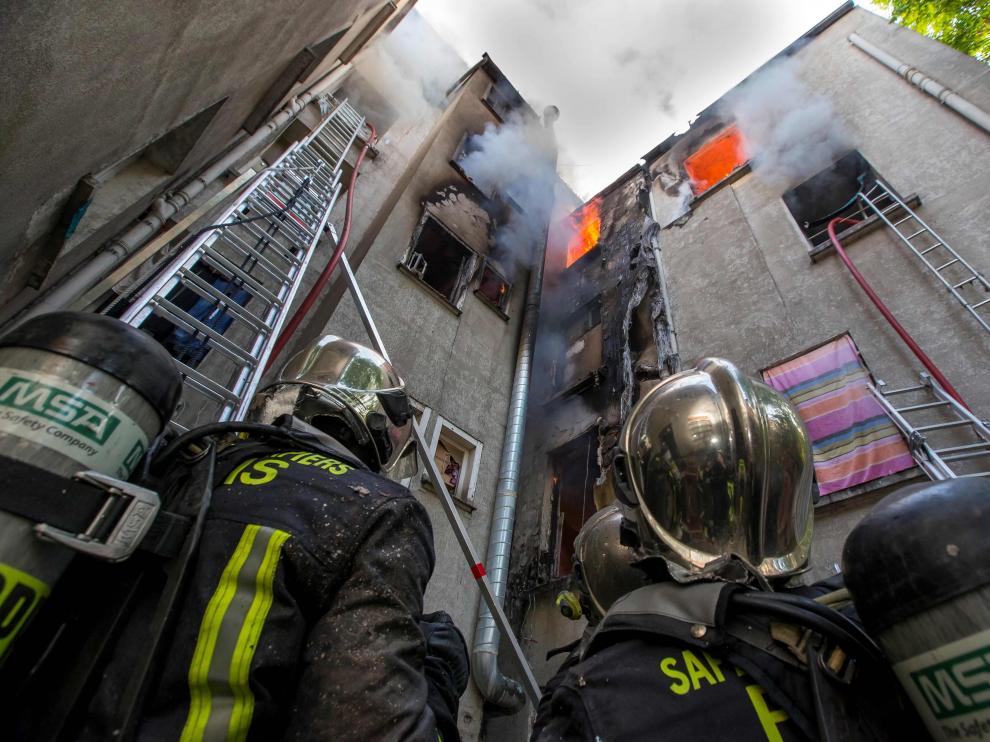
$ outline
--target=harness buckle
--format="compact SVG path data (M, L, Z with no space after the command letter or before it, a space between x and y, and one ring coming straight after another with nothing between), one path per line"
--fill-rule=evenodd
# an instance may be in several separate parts
M35 533L43 539L55 542L86 555L112 562L121 561L131 556L147 533L160 509L160 500L157 492L90 470L76 473L72 479L107 492L106 500L84 532L76 534L44 523L35 524Z

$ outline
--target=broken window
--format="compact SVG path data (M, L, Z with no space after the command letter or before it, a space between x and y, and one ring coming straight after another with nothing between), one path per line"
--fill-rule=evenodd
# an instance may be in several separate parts
M571 575L574 541L582 526L595 513L594 485L599 475L597 430L592 429L550 453L551 494L553 501L553 511L552 532L554 536L553 547L555 576Z
M872 377L851 337L844 335L762 371L764 380L791 400L807 426L811 439L816 480L821 496L843 490L913 467L914 461L899 431L869 390Z
M726 127L718 134L704 143L684 160L684 168L690 178L694 195L698 196L715 186L738 169L746 165L748 160L741 132L735 124Z
M475 291L476 295L492 307L504 315L507 311L511 288L511 283L496 270L492 262L486 258L481 272L478 287Z
M516 105L508 91L502 89L497 83L493 83L489 87L486 93L483 97L483 102L503 121L507 119Z
M827 228L829 222L836 217L850 217L862 220L865 216L857 195L862 188L869 190L876 181L877 175L870 163L856 150L852 150L828 167L797 186L785 192L782 197L786 206L810 244L812 251L830 243Z
M587 379L602 367L602 347L601 302L598 296L582 307L567 321L564 338L565 346L563 357L554 360L551 370L552 388L557 391L568 390Z
M567 245L565 267L569 267L594 249L599 242L601 227L600 210L601 198L595 198L571 215L571 234Z
M456 308L460 306L476 263L477 255L435 218L426 213L421 221L420 226L414 237L414 242L401 266L429 287Z

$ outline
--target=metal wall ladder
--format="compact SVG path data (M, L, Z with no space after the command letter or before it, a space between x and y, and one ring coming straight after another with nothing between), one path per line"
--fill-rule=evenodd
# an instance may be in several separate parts
M870 387L878 401L905 437L912 455L918 465L933 480L990 475L990 428L952 397L926 373L921 373L919 385L887 390L884 381ZM982 468L973 466L982 462Z
M264 170L211 227L201 231L172 261L142 288L120 319L151 334L170 351L184 377L183 399L172 423L179 431L208 422L242 418L259 384L269 356L342 188L342 166L348 150L365 127L365 118L345 101L331 101L329 113L308 137L292 145L274 164Z
M858 193L860 200L892 229L902 243L906 245L938 279L949 292L976 320L986 332L990 333L990 282L955 250L931 227L920 218L886 183L878 179L868 191Z

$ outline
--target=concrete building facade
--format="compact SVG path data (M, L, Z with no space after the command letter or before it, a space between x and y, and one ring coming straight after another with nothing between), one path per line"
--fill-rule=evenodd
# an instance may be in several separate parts
M157 197L187 180L259 128L288 100L353 59L388 24L397 22L414 3L365 0L328 3L312 1L285 8L248 2L201 2L190 5L145 4L131 13L90 2L15 3L8 8L0 33L0 86L6 95L0 116L0 171L0 253L7 267L0 290L5 318L90 256L147 209Z
M555 594L568 585L572 539L583 522L608 498L603 483L620 424L643 388L707 355L728 358L754 376L845 334L850 335L872 375L894 388L918 384L919 363L855 283L822 233L824 223L808 229L805 216L824 216L857 192L855 182L843 197L827 188L803 192L810 213L800 212L801 184L821 184L854 159L860 172L887 182L922 218L980 272L990 271L990 135L894 73L848 41L854 33L964 96L984 110L990 109L990 67L848 3L697 117L687 132L668 138L578 212L549 258L541 333L542 373L549 381L531 407L528 456L515 536L509 602L538 679L547 681L562 658L547 662L545 652L579 637L585 623L565 620L553 605ZM876 215L839 234L853 260L909 331L980 417L990 414L987 362L990 337ZM846 534L890 489L923 475L913 468L816 499L816 534L808 581L836 572ZM739 135L749 144L708 184L695 155ZM802 143L818 144L788 172L780 173L780 154ZM523 738L525 722L503 722L501 738ZM760 89L760 80L778 80L786 73L785 91ZM781 133L778 124L796 113L797 130ZM968 296L972 304L986 297L979 291ZM784 137L772 142L766 132Z

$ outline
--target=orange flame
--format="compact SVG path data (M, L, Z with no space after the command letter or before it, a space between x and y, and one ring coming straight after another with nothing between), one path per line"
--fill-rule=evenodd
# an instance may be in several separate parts
M590 251L598 244L601 226L600 211L601 198L599 197L589 202L572 217L573 223L573 231L567 246L565 267L569 267L581 257Z

